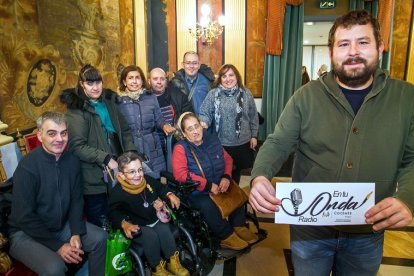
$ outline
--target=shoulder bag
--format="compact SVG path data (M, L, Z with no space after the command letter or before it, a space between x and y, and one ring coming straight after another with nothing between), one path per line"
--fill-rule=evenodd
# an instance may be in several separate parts
M233 179L230 179L230 184L226 192L215 195L209 192L210 197L216 205L220 212L223 219L226 219L233 211L242 206L247 202L248 198L246 194L238 185ZM192 149L190 149L192 155L195 160L200 171L203 177L206 178L203 170L196 155Z

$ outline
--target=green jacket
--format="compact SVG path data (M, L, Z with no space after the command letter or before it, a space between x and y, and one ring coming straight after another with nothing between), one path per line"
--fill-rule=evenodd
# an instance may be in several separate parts
M60 100L67 106L66 118L68 123L69 143L69 150L81 159L81 166L84 184L84 194L98 194L107 192L107 187L103 180L103 166L110 161L110 149L104 133L99 115L95 111L86 98L83 91L78 91L75 88L63 90ZM115 101L116 95L113 91L104 89L102 96L102 100L106 103L113 125L119 138L123 151L136 150L132 140L131 132L127 124L122 116L118 111Z
M412 198L414 191L414 86L406 82L391 79L387 72L378 69L374 76L373 88L366 97L356 116L336 81L332 71L318 80L311 82L297 90L287 104L276 126L273 134L269 135L259 152L252 173L252 178L262 175L270 179L277 173L291 152L296 151L292 175L293 182L376 182L376 202L391 196L398 198L406 204L414 214L414 206ZM351 227L336 227L353 232L371 231L365 226L355 226Z

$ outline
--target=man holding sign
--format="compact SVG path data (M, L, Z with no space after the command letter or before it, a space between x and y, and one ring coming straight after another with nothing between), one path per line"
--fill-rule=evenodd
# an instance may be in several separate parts
M269 181L278 171L291 152L295 150L295 159L293 171L293 182L320 182L354 183L375 182L375 205L364 212L366 225L341 225L325 226L291 225L291 239L292 259L296 275L329 275L332 270L337 275L376 275L382 258L384 230L406 226L411 223L414 205L410 199L414 193L414 86L405 82L392 79L387 72L379 68L378 64L384 48L380 35L378 22L367 11L360 10L351 12L337 19L330 31L328 42L332 71L298 89L287 104L274 130L260 149L252 173L252 188L250 196L250 202L255 210L264 213L278 212L281 206L281 199L275 197L275 190Z

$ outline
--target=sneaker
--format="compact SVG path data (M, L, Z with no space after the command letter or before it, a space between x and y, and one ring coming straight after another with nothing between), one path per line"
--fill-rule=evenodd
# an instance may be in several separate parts
M235 232L237 235L238 236L249 244L253 244L254 243L258 240L258 236L250 231L247 227L234 227Z
M188 276L190 275L189 271L182 266L180 262L179 256L179 252L177 251L176 251L173 256L170 257L170 261L167 265L167 269L172 273L175 275L180 276Z
M159 265L157 265L156 269L157 270L150 275L155 276L174 276L174 274L171 274L167 269L166 271L165 266L166 262L162 260L161 260Z
M248 245L248 243L240 238L233 232L229 237L224 240L222 240L220 244L222 248L227 248L235 250L241 250L247 247Z

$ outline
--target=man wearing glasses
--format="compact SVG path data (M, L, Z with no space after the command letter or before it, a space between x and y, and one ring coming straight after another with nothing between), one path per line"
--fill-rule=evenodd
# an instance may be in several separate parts
M197 53L193 51L189 51L184 54L183 59L182 66L183 68L176 72L174 76L171 81L173 85L180 89L188 98L191 103L196 114L198 117L200 107L210 89L211 84L214 80L214 74L211 69L211 68L204 64L200 64L199 57Z

